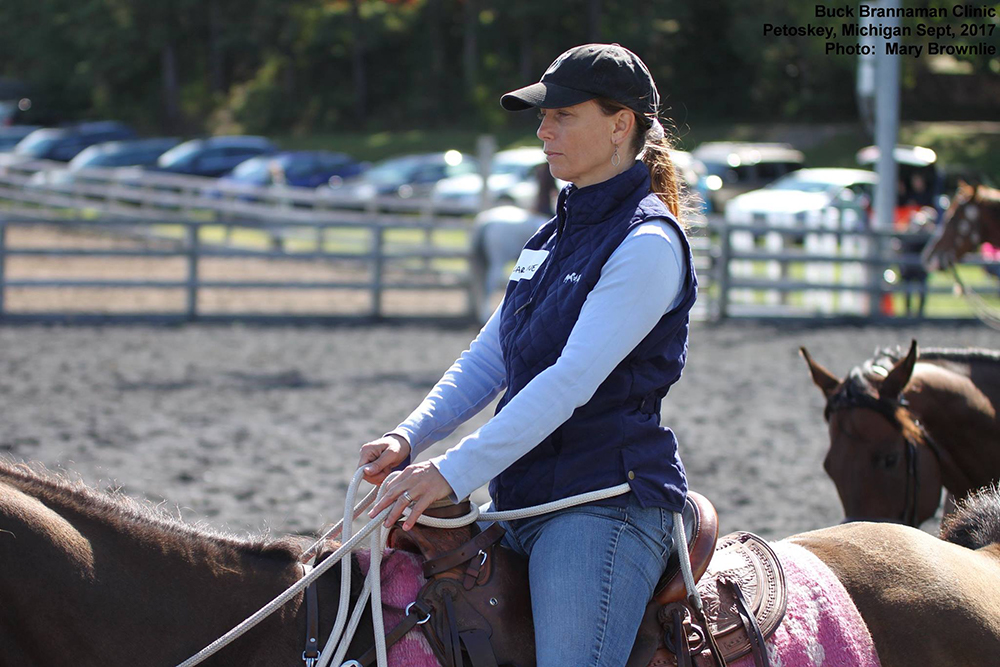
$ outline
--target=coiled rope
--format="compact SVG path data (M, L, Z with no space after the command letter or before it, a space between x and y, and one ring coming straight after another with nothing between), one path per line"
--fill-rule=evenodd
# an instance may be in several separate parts
M353 521L384 494L385 483L368 493L361 502L354 506L358 487L364 476L363 469L357 469L347 490L344 519L329 530L305 551L302 555L314 554L329 539L342 536L342 545L302 578L234 628L176 667L194 667L236 640L303 590L340 561L342 568L340 599L336 621L316 667L326 667L332 662L340 666L363 613L365 603L371 596L377 667L387 667L385 636L381 604L380 564L389 531L382 524L392 507L386 508L368 522L357 534L353 534ZM438 528L457 528L478 520L507 521L532 517L578 505L621 495L631 490L627 482L617 486L573 496L532 507L503 511L484 511L474 503L466 516L449 519L419 516L417 523ZM356 548L366 537L370 537L371 563L362 592L348 623L347 616L349 604L351 571L350 560L343 557ZM679 521L679 515L675 515L675 522Z

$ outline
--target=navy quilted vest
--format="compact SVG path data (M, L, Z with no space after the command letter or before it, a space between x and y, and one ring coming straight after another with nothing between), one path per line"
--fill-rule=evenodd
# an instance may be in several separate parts
M610 374L587 404L578 408L557 430L490 482L490 492L495 508L505 510L534 505L628 482L642 505L681 510L687 491L685 472L678 455L675 434L659 424L660 405L670 386L679 379L686 358L690 310L695 300L697 284L691 254L682 230L689 268L681 304L661 318L651 331ZM558 359L589 292L593 289L608 258L635 226L650 219L672 219L666 206L651 192L647 166L638 161L632 168L607 181L580 189L570 185L561 192L556 217L541 227L524 248L549 252L530 279L509 281L500 321L500 342L506 366L507 391L499 403L497 413L536 375ZM619 496L612 504L626 504L627 496Z

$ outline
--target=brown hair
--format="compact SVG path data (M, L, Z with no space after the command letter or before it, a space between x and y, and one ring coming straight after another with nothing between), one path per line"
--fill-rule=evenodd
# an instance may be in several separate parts
M635 130L631 138L629 149L632 155L637 156L641 153L643 162L649 169L651 180L651 191L659 197L681 225L686 229L686 213L693 208L687 203L690 196L678 175L669 151L674 147L671 138L665 128L663 137L655 138L649 137L649 131L656 117L641 114L618 102L607 98L598 98L595 100L605 115L610 116L624 109L632 112L635 118Z

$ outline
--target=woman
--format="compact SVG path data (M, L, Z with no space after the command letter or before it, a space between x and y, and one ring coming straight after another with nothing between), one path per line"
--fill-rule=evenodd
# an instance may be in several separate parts
M384 498L372 510L372 516L390 506L387 524L395 522L409 505L406 531L433 501L450 496L456 502L488 480L495 510L526 507L627 482L632 492L612 499L509 523L504 544L528 556L538 665L625 665L647 601L664 569L671 541L672 512L681 510L688 488L673 432L659 425L660 401L680 375L686 358L689 314L697 292L690 249L680 224L679 188L658 114L659 96L649 71L637 56L619 45L589 44L566 51L547 69L540 82L502 96L501 105L510 111L537 109L541 122L536 135L542 140L552 176L572 183L560 193L556 215L529 240L510 278L503 302L471 344L406 421L384 437L362 446L360 461L368 481L379 484L392 469L407 465L387 483ZM483 408L504 388L495 417L440 457L410 465L411 458Z

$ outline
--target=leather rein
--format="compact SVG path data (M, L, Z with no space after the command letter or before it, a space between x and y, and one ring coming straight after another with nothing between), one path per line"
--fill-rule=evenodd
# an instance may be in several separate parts
M307 626L305 644L302 657L306 667L316 667L321 655L319 644L319 608L317 583L313 582L306 587L305 592ZM304 577L314 568L308 563L302 563Z
M962 280L957 268L957 264L951 264L951 272L954 280L961 294L964 298L975 316L983 323L995 331L1000 331L1000 310L988 303L981 295L976 292Z
M914 438L907 435L896 413L897 408L902 407L908 409L908 402L901 394L896 400L892 400L875 397L859 388L851 376L845 384L844 389L834 394L829 398L823 416L828 423L832 412L845 409L861 407L875 411L886 419L899 430L905 444L906 485L904 495L904 508L899 522L914 527L919 527L918 514L918 506L920 482L917 472L917 444ZM939 447L930 434L919 420L914 418L914 424L919 428L923 440L934 455L940 468L941 462Z

